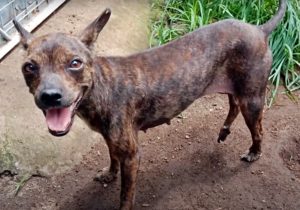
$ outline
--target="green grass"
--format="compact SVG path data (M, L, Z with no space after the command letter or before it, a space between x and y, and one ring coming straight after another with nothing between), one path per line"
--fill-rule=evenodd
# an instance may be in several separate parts
M258 25L263 23L270 19L274 14L278 7L279 0L214 0L154 0L152 6L152 13L150 45L153 46L161 45L179 37L197 28L223 19L234 18L250 23ZM279 86L283 84L290 97L293 91L300 89L300 5L299 0L289 0L287 10L286 16L279 26L275 29L270 37L269 41L273 54L273 64L271 73L269 79L273 85L271 89L270 96L268 103L270 105L273 103Z

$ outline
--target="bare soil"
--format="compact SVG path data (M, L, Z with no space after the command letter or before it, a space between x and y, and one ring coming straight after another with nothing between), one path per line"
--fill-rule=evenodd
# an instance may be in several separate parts
M227 96L223 95L213 95L204 97L198 100L179 117L172 120L171 125L163 125L149 130L145 133L140 132L139 137L142 156L138 179L135 209L173 210L206 209L218 210L225 209L283 209L296 210L300 208L300 105L292 102L284 95L280 95L271 109L266 109L263 120L264 136L262 157L257 161L251 164L240 161L240 155L244 153L251 144L251 136L240 114L232 126L232 132L225 142L221 144L217 143L218 132L226 117L228 110ZM0 180L0 209L11 210L24 209L70 210L85 209L89 210L98 209L108 210L113 209L119 209L120 177L116 182L106 185L93 181L94 176L104 167L109 164L107 147L102 139L92 146L81 162L72 169L64 173L47 178L34 177L23 183L17 177L3 176ZM13 195L18 184L24 184L18 195ZM120 35L124 31L114 31ZM296 96L300 96L299 91Z
M235 122L231 134L224 144L217 144L216 139L228 109L226 96L213 95L205 97L197 101L178 118L174 119L170 126L164 125L150 130L145 134L140 132L140 143L142 150L142 157L138 180L136 202L136 209L269 209L300 209L300 120L299 106L289 101L286 97L282 96L272 108L265 111L264 120L264 129L263 156L257 161L251 164L240 161L239 157L251 144L250 134L244 123L243 119L240 115ZM2 192L0 196L1 209L58 209L62 210L73 209L117 209L119 204L120 178L115 183L104 185L92 180L99 170L109 164L108 154L104 143L97 143L85 156L81 163L66 173L48 178L32 177L23 187L17 196L12 195L15 190L16 178L12 177L3 177L0 183Z

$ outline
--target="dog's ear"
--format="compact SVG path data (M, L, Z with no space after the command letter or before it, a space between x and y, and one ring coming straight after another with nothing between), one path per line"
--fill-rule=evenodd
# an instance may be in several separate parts
M30 42L31 42L32 38L32 34L29 32L22 26L21 25L15 18L13 21L13 22L15 26L21 37L21 44L23 45L24 49L27 49Z
M92 45L96 40L98 36L98 35L103 28L105 26L109 19L111 14L111 10L107 8L108 9L105 9L101 15L85 28L79 36L80 40L88 47L91 47Z

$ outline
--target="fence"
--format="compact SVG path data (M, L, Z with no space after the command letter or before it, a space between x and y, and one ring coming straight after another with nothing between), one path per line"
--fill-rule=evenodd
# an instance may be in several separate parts
M19 42L19 37L16 32L16 31L12 22L13 19L17 19L27 30L32 31L36 27L54 11L63 3L67 0L0 0L0 60Z

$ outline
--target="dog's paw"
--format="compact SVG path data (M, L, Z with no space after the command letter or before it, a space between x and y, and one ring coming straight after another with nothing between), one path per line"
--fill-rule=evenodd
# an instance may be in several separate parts
M217 142L218 140L218 143L224 142L227 136L231 133L229 129L230 128L221 128L220 133L219 131L219 136Z
M102 183L109 183L113 181L117 178L117 173L114 173L110 171L108 167L103 168L99 173L98 173L94 179L94 181L98 181Z
M261 157L262 153L260 152L255 153L253 152L247 151L245 154L241 155L241 160L248 162L252 162L257 160Z

